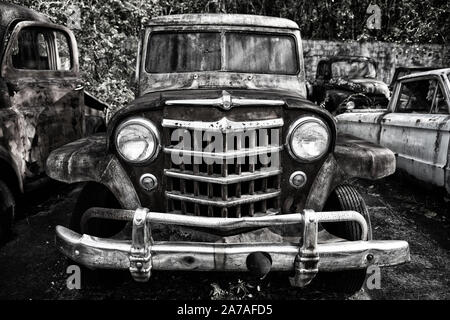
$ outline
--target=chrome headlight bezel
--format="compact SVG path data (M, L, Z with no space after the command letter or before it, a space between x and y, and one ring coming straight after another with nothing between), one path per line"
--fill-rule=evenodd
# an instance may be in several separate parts
M114 142L115 148L120 157L124 160L129 163L136 164L146 164L153 161L158 155L160 151L161 147L161 140L159 131L155 125L151 121L144 118L131 118L124 121L116 128L114 136ZM154 140L154 149L152 153L147 158L140 160L131 160L124 155L119 145L118 140L120 132L125 128L131 125L138 125L142 126L148 130Z
M322 158L326 155L328 150L329 150L332 138L331 131L328 125L324 121L319 118L312 116L303 116L296 120L289 128L286 138L286 144L288 151L292 158L300 162L305 163L310 163L318 160ZM328 137L326 145L323 152L319 155L314 157L306 158L301 157L295 153L292 147L292 139L294 133L301 125L313 122L319 125L325 129Z

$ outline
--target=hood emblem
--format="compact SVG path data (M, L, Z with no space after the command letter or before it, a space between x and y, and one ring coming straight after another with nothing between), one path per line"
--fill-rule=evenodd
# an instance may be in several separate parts
M232 98L230 94L226 91L222 91L222 108L226 110L227 110L231 109L232 105Z

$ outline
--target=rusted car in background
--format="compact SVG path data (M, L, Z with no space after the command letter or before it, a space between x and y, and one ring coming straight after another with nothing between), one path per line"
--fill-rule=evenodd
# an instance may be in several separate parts
M379 179L395 172L395 156L390 150L354 137L337 136L335 120L331 114L306 99L305 76L300 32L297 24L287 19L246 15L168 15L152 19L141 36L137 73L139 92L137 99L114 113L108 125L107 134L88 137L66 145L51 153L46 164L49 177L68 183L87 182L77 202L69 228L59 225L56 230L58 248L74 262L93 269L126 269L138 281L148 281L153 270L218 271L249 271L260 278L271 271L292 272L291 285L299 287L307 286L318 274L324 279L331 275L330 287L348 292L361 289L368 266L398 265L409 260L408 242L396 240L372 241L369 213L361 196L348 182L350 178Z
M10 4L0 3L0 59L1 63L0 86L0 238L5 238L10 232L14 217L15 205L15 197L40 185L45 177L45 164L48 154L53 150L69 142L83 137L85 132L85 112L84 99L85 95L79 73L78 56L76 41L71 31L64 27L52 24L47 17L28 9ZM101 128L102 119L95 116L87 120L92 131ZM89 104L97 110L106 107L93 97L88 95Z
M384 108L388 105L390 94L389 89L387 84L377 79L377 66L376 61L368 57L352 56L334 56L321 59L317 65L316 78L312 85L312 93L310 93L310 100L322 106L332 113L337 114L341 113L348 109L373 109Z
M338 116L338 129L340 133L352 135L381 145L390 149L396 153L398 168L421 180L446 189L450 193L450 151L449 147L450 137L450 84L449 79L450 69L440 69L430 71L415 73L402 77L395 84L392 98L387 110L370 112L364 110L352 111Z

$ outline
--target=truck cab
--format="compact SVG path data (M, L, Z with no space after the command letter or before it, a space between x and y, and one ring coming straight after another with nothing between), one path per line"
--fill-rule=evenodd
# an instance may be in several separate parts
M80 265L96 269L128 269L136 281L148 281L153 270L220 271L248 271L262 278L271 270L290 273L292 286L302 287L310 283L319 272L335 272L341 290L354 291L361 289L368 265L396 265L409 260L408 244L403 241L372 241L369 213L360 194L346 182L351 178L379 179L395 172L395 155L389 150L353 137L337 136L335 120L331 114L306 99L305 75L300 32L297 24L287 19L249 15L189 14L153 18L141 35L136 76L139 90L137 100L113 112L106 134L82 139L54 151L47 160L47 172L52 178L69 183L88 182L80 195L69 226L57 226L57 244L61 252Z
M12 4L0 3L0 181L0 238L5 238L10 231L14 216L16 197L41 185L43 181L48 180L45 174L45 163L50 152L67 143L85 136L86 121L84 99L85 95L79 71L77 43L72 32L65 27L51 23L47 17L29 9ZM97 117L88 123L100 123Z

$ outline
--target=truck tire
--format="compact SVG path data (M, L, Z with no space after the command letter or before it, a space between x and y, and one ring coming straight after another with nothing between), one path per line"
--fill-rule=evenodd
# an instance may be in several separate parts
M82 233L82 229L81 222L83 214L89 209L94 207L111 208L122 208L114 196L105 186L94 183L89 183L84 186L77 199L75 207L70 220L70 228L78 233ZM111 237L115 235L123 229L126 223L122 221L118 221L99 219L92 219L88 224L87 228L84 233L98 237Z
M4 181L0 180L0 242L7 240L11 236L15 213L15 200L13 194L8 186Z
M81 220L84 213L90 208L96 207L109 208L121 208L120 204L109 190L105 186L94 183L87 183L81 191L77 199L70 221L70 229L82 234ZM97 269L93 270L78 264L70 259L68 259L68 265L79 265L81 273L81 284L83 288L85 285L92 286L100 285L102 286L113 287L125 279L126 272L120 272L116 270L105 270ZM100 219L93 219L89 221L87 228L83 233L98 237L112 237L121 231L125 226L126 222L122 221L116 221Z
M372 240L372 230L369 213L365 204L364 200L355 188L350 185L346 184L339 186L334 190L325 206L324 211L341 210L353 210L359 212L366 220L368 227L368 236L366 240ZM356 270L349 270L334 272L325 272L319 273L318 277L320 284L330 291L348 294L353 294L357 292L363 287L366 277L367 269L360 269ZM361 228L357 222L340 222L338 223L322 223L323 228L330 233L341 238L351 241L361 240L362 232Z

